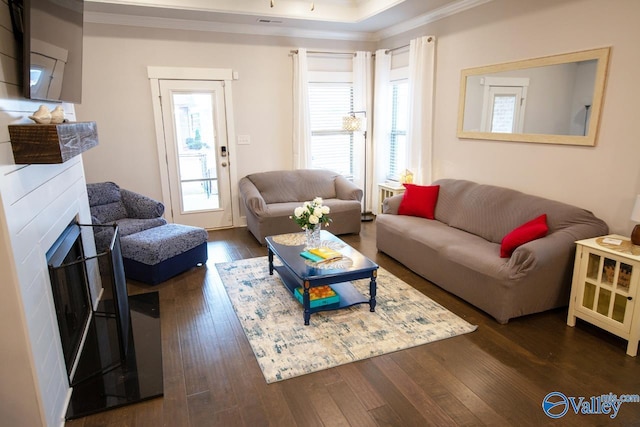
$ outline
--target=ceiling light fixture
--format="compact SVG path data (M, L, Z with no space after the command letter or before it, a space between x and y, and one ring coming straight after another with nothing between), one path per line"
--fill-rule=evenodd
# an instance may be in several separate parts
M310 10L313 11L315 10L315 3L313 2L311 2ZM274 0L270 0L270 6L272 9L275 5L275 1Z

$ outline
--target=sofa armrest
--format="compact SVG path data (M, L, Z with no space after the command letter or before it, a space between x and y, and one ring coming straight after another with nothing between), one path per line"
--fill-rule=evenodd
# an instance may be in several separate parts
M361 201L363 196L363 191L359 188L351 181L350 181L343 176L339 175L335 177L335 182L336 198L343 200L352 200Z
M123 203L127 212L129 218L145 219L149 219L161 217L164 212L164 204L146 196L127 190L121 188L120 190Z
M505 267L511 271L510 279L515 280L527 275L531 270L543 268L548 272L553 269L562 268L564 269L571 257L575 255L574 248L575 244L571 241L558 233L555 233L519 246L512 254Z
M254 214L266 211L267 205L264 199L257 188L249 178L245 177L239 181L239 191L242 198L245 204L246 208Z
M575 254L575 241L608 234L608 225L595 217L591 223L580 223L556 231L542 238L531 241L518 247L513 253L507 264L508 268L516 268L516 275L525 274L530 270L534 268L542 268L546 270L553 268L569 269L573 262Z
M397 215L399 206L403 198L403 194L397 194L399 195L392 196L383 200L383 212L381 213L388 214L392 214Z

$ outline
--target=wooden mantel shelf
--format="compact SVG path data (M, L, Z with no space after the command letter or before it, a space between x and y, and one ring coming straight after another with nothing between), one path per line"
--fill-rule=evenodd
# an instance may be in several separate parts
M51 164L62 163L93 147L98 145L97 127L95 122L72 122L57 124L36 124L8 125L15 164Z

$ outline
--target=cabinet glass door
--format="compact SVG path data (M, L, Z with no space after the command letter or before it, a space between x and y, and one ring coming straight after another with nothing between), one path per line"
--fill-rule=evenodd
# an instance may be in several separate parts
M608 256L589 252L586 269L586 274L581 304L583 308L596 312L621 324L625 323L625 316L630 301L630 289L633 270L632 266Z

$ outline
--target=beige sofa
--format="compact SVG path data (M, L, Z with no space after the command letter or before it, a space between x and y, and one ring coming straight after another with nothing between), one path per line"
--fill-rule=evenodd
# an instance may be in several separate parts
M239 191L244 203L248 229L258 241L265 245L265 236L303 231L290 217L296 207L301 206L304 201L310 201L317 197L322 197L325 205L332 209L329 215L332 221L327 230L336 235L360 232L361 222L360 218L361 208L362 190L344 177L334 172L326 170L294 170L290 171L274 171L257 173L246 176L239 181Z
M569 294L576 240L608 234L608 226L588 211L562 203L500 187L479 184L464 180L444 179L435 182L440 188L433 220L397 214L402 195L386 199L383 204L383 212L376 219L378 249L392 257L433 283L454 294L493 316L500 323L506 323L512 318L567 305ZM513 229L545 213L549 230L546 236L518 246L509 258L500 258L501 239Z

